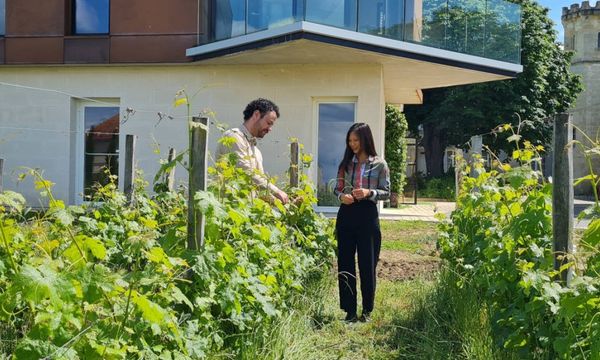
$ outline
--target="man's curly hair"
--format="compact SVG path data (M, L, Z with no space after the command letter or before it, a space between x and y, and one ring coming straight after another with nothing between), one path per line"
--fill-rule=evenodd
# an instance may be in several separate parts
M280 116L279 109L277 105L271 101L267 99L261 98L257 98L259 99L254 100L248 104L243 112L244 117L244 121L246 121L253 115L254 111L258 110L262 118L267 113L271 111L275 112L278 119Z

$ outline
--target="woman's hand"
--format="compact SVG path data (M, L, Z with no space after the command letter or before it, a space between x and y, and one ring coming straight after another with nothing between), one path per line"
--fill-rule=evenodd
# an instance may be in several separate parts
M342 194L340 198L341 202L346 205L350 205L350 204L354 203L354 199L352 195L348 194Z
M352 196L358 200L362 200L369 197L371 193L371 191L370 189L358 188L360 189L356 189L352 190Z

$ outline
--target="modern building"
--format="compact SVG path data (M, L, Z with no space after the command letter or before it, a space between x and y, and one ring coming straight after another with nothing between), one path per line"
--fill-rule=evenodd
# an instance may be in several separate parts
M33 203L38 197L30 183L16 181L21 167L42 168L47 179L55 182L55 196L71 203L81 203L86 188L95 181L103 181L103 167L122 175L125 134L137 134L136 160L139 167L151 178L169 146L181 151L188 146L186 106L173 108L173 97L180 88L194 95L190 109L195 114L208 109L216 115L213 121L235 126L241 124L243 107L258 96L272 99L279 105L282 115L273 131L261 144L268 173L284 174L289 165L289 138L297 138L316 159L309 175L320 185L321 206L334 205L324 193L342 155L346 131L352 122L361 121L371 124L379 153L383 153L385 103L421 104L421 89L508 79L520 73L520 6L501 0L481 0L465 3L448 0L126 0L0 0L0 158L4 158L4 188L22 192ZM214 149L220 131L211 125L210 150ZM178 169L178 174L184 182L187 175Z
M574 51L571 66L571 72L581 75L584 87L584 91L578 96L575 107L571 111L573 115L573 123L576 128L573 136L588 146L591 145L581 132L593 139L598 139L600 127L600 103L597 95L600 90L600 1L596 2L595 6L590 6L589 1L583 1L581 5L573 4L569 8L564 7L562 11L562 22L564 29L564 49ZM574 150L574 178L579 178L589 174L589 168L579 148ZM591 188L588 183L575 187L575 194L591 194ZM597 175L600 168L600 159L596 158L594 162L594 169Z

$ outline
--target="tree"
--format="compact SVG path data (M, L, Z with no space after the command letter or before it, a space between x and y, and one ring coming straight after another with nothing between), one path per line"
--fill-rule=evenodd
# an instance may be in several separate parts
M449 145L463 147L472 135L488 133L500 124L507 123L516 124L522 120L525 124L521 133L527 139L534 143L545 145L549 143L553 124L543 121L554 113L563 112L572 107L577 96L582 89L580 78L569 70L572 53L562 50L555 41L556 33L548 16L548 10L531 0L513 0L512 2L521 5L522 12L521 35L522 39L521 52L521 60L524 70L515 79L424 91L424 104L419 106L407 106L405 111L410 128L414 131L421 125L424 133L423 139L429 176L441 176L443 151ZM493 136L484 137L484 142L493 149L501 149L506 143L500 133ZM495 39L496 44L502 44L499 40Z
M391 190L392 194L400 194L405 186L407 150L406 139L408 128L406 119L398 107L387 104L385 110L386 115L385 120L385 158L389 168L390 172Z

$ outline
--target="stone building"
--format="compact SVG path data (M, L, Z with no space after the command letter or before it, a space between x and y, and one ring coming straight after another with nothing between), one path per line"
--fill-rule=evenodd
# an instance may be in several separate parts
M575 107L571 110L573 114L573 122L576 127L593 139L600 136L600 102L597 95L600 91L600 1L596 2L595 6L591 6L589 1L583 1L581 5L575 3L569 7L564 7L562 11L562 22L564 29L564 42L565 50L570 50L575 52L572 62L571 69L574 73L581 75L585 90L579 95ZM589 171L584 158L579 149L574 150L574 179L587 175ZM591 188L588 184L578 186L575 190L575 194L591 194ZM575 139L583 141L585 137L575 128L574 133ZM594 170L597 174L600 169L600 159L596 160Z

